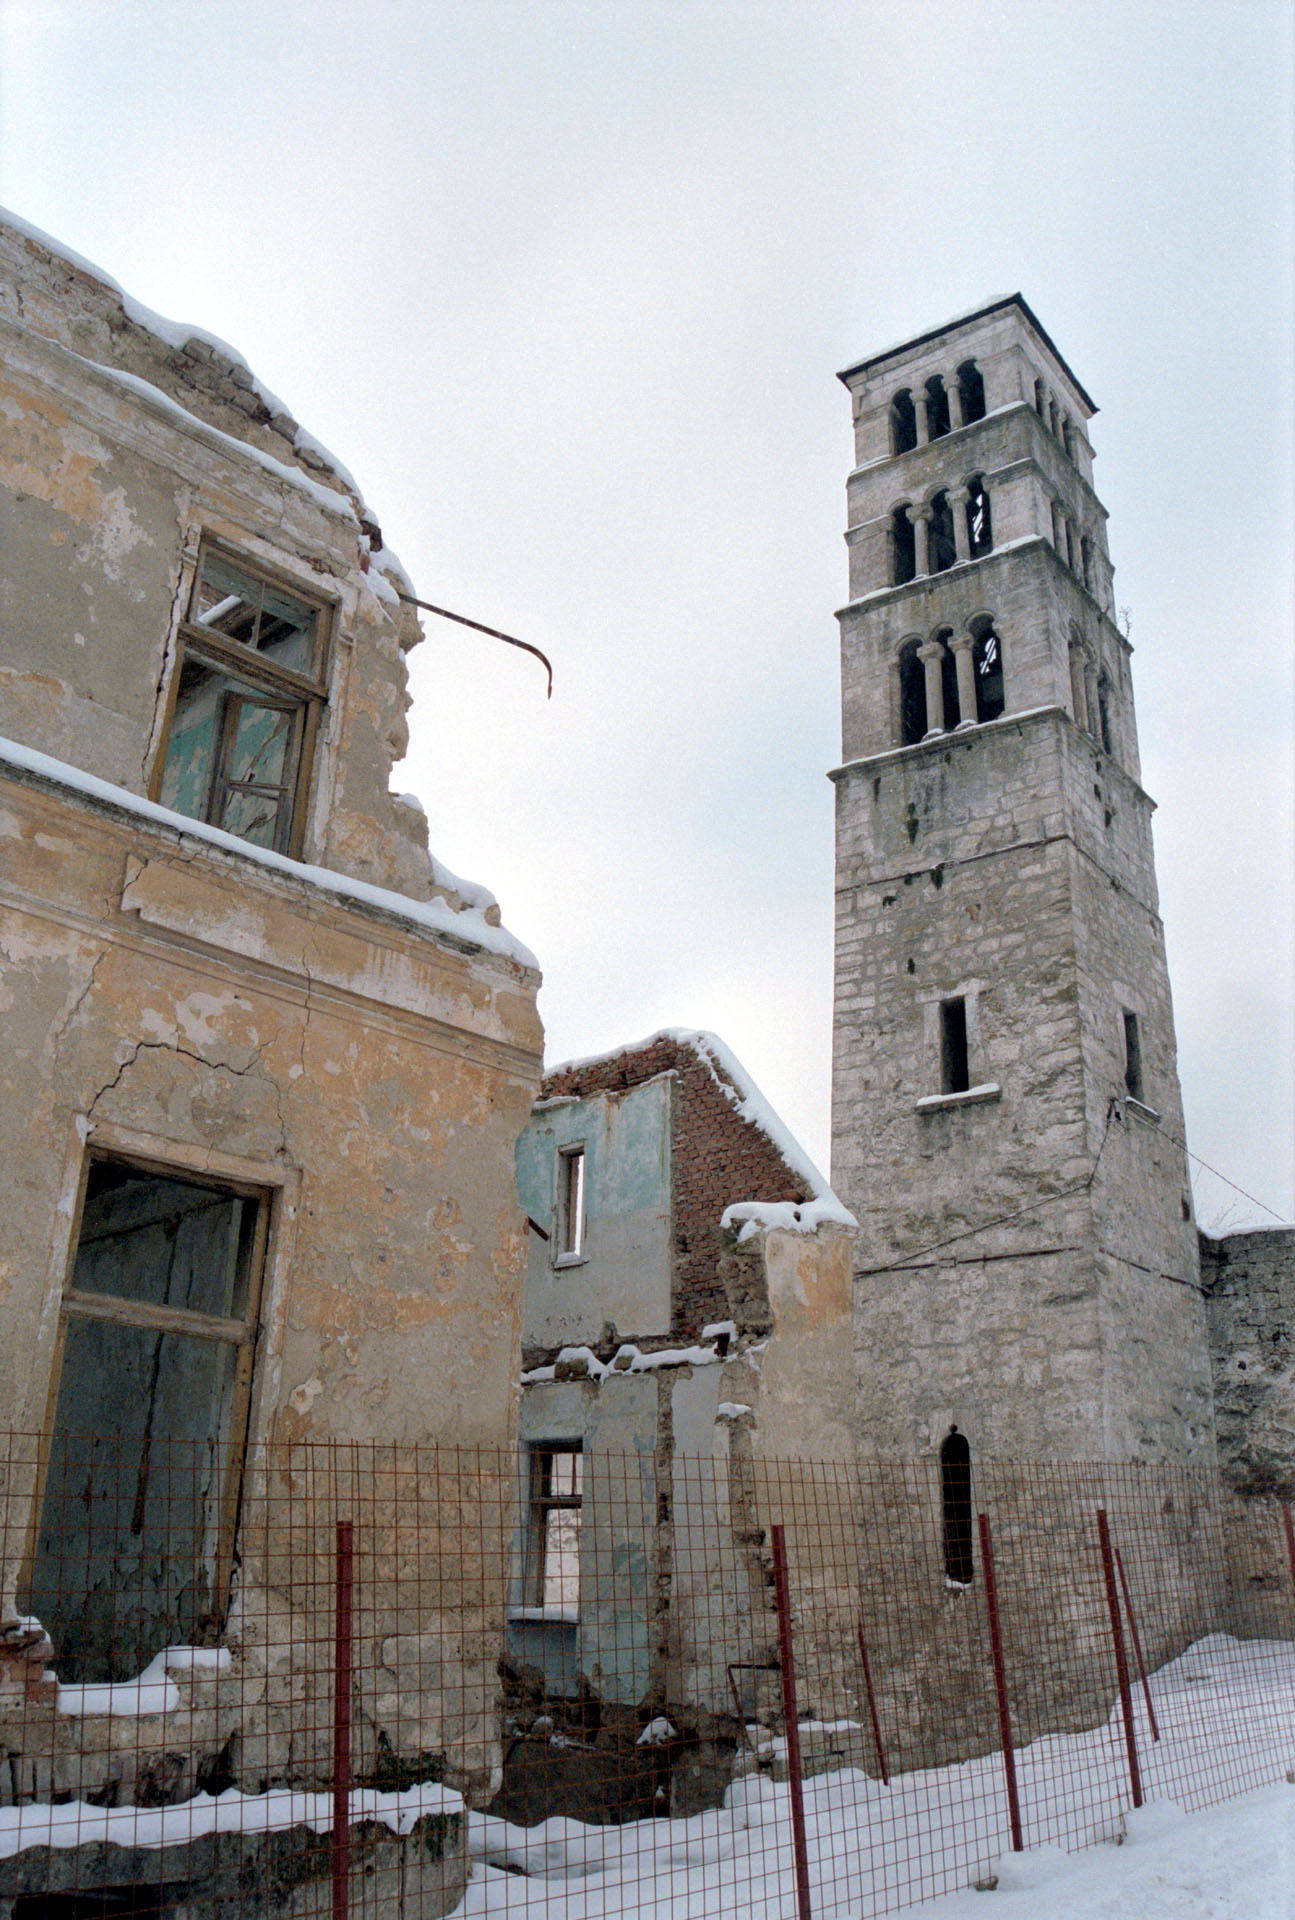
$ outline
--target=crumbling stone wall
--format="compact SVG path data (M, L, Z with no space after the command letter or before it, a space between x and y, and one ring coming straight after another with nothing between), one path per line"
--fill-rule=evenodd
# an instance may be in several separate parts
M1216 1239L1200 1235L1202 1281L1205 1288L1220 1469L1228 1482L1240 1492L1295 1494L1295 1227L1233 1234Z

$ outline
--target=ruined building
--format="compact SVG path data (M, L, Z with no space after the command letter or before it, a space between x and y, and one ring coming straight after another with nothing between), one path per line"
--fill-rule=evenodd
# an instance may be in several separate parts
M868 1451L911 1456L942 1447L1013 1458L1210 1459L1213 1445L1210 1374L1150 823L1153 803L1141 786L1128 642L1114 619L1104 511L1092 485L1091 400L1019 294L859 363L840 375L852 398L856 463L848 482L849 603L841 613L843 764L835 771L837 820L833 1183L861 1222L855 1266L861 1438Z
M59 1681L123 1681L171 1642L219 1645L255 1666L276 1605L278 1638L308 1650L315 1628L272 1591L275 1513L290 1514L292 1446L307 1440L514 1442L523 1238L512 1156L539 1078L538 970L483 890L458 881L430 857L422 812L387 789L406 742L404 653L420 639L405 578L351 480L220 343L147 314L94 269L14 222L0 226L0 528L0 936L5 1014L0 1034L0 1424L53 1437L48 1450L8 1475L2 1595L8 1612L41 1617ZM440 1751L447 1780L487 1780L496 1761L494 1693L503 1593L468 1596L448 1547L429 1571L441 1610L379 1645L389 1705L368 1700L367 1746ZM280 1659L280 1680L212 1694L200 1662L175 1683L196 1690L187 1791L214 1749L237 1786L318 1777L328 1727L305 1710L311 1679ZM93 1727L27 1699L21 1730L0 1728L66 1794L122 1793L178 1740L173 1719ZM459 1684L440 1724L400 1718L402 1667L434 1661L449 1620ZM240 1503L265 1519L264 1556L237 1535Z

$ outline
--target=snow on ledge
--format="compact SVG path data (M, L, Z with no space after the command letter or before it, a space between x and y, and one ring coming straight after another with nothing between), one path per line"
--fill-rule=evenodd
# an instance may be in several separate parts
M760 1234L777 1230L806 1235L814 1234L822 1225L835 1225L853 1229L857 1224L855 1217L830 1193L827 1198L803 1202L739 1202L725 1209L720 1224L724 1231L736 1230L739 1245Z
M218 1795L199 1795L187 1801L158 1808L131 1806L104 1808L77 1801L57 1805L39 1804L0 1808L0 1858L7 1858L33 1847L68 1849L97 1844L151 1849L183 1845L215 1833L257 1834L284 1831L301 1824L323 1834L333 1827L333 1793L275 1789L253 1796L232 1787ZM461 1814L465 1804L457 1791L426 1781L397 1792L352 1788L349 1804L351 1822L378 1821L399 1835L408 1835L422 1817Z
M486 950L526 967L538 970L537 958L504 928L488 923L483 905L471 904L458 911L443 900L421 901L321 867L310 865L253 844L206 823L176 812L22 744L0 737L0 769L10 766L236 856L302 884L334 895L345 903L386 913L419 927ZM494 902L485 890L457 880L454 886L464 900ZM452 878L445 869L435 869L446 879Z
M123 1682L58 1685L57 1707L58 1713L79 1718L107 1715L133 1717L174 1711L182 1704L179 1689L169 1675L176 1671L227 1671L232 1663L229 1650L171 1646L161 1651L135 1679Z

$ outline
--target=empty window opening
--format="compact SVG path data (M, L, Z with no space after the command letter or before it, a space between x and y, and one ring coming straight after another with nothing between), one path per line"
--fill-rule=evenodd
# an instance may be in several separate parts
M1070 419L1068 415L1063 415L1061 424L1062 434L1062 441L1065 453L1073 460L1074 456L1074 438Z
M895 395L890 408L890 434L892 455L898 455L913 449L917 446L917 425L916 410L911 393L907 388Z
M1073 571L1075 570L1075 546L1073 529L1069 519L1063 519L1064 539L1064 554L1067 566Z
M580 1442L545 1442L530 1449L530 1525L527 1531L526 1603L574 1615L579 1603L579 1573L583 1483L583 1456Z
M968 1091L970 1086L966 1006L965 998L957 997L942 1002L940 1008L940 1049L941 1091L948 1094Z
M990 502L981 476L975 476L968 484L968 495L966 514L968 549L972 558L977 558L991 550L993 542Z
M899 660L901 736L903 744L916 744L924 738L928 727L925 666L918 654L918 641L912 641L902 649Z
M42 1619L53 1640L61 1679L104 1682L132 1677L166 1644L208 1644L219 1629L227 1592L246 1431L266 1210L262 1197L147 1171L122 1162L95 1160L91 1165L71 1283L64 1293L57 1394L26 1610Z
M1041 419L1045 417L1046 402L1044 386L1041 380L1036 379L1034 386L1034 403L1035 411Z
M944 649L940 664L943 729L951 732L958 724L961 717L956 658L951 649L952 632L946 629L934 636Z
M893 510L890 530L892 583L897 585L911 582L916 576L916 538L914 525L908 516L908 509L902 506Z
M1098 681L1098 693L1100 732L1103 749L1109 754L1113 753L1110 707L1110 682L1103 674Z
M1143 1077L1139 1022L1137 1014L1124 1009L1123 1017L1125 1063L1124 1080L1127 1093L1140 1102L1143 1098Z
M558 1157L558 1230L556 1238L556 1251L559 1257L576 1258L583 1256L585 1247L586 1149L582 1146L562 1150Z
M976 719L982 723L999 718L1005 710L1005 689L1002 658L1001 642L992 624L986 624L976 633L973 651L973 663L976 694Z
M1092 552L1090 539L1085 535L1080 538L1081 576L1084 586L1090 589L1092 584Z
M951 424L949 400L942 377L937 375L931 377L926 383L928 426L928 439L934 441L949 434Z
M1048 425L1054 438L1060 438L1058 410L1055 399L1049 398L1048 407Z
M957 376L963 424L970 424L985 418L986 406L984 380L974 361L967 361L958 368Z
M946 492L940 491L931 501L931 516L928 533L928 571L933 574L947 570L955 564L957 556L953 514Z
M946 1580L959 1586L969 1586L973 1580L971 1476L969 1443L954 1425L940 1447L943 1550Z
M208 822L262 847L293 853L300 839L301 803L323 700L324 611L217 550L204 548L196 575L188 619L181 623L177 667L165 750L157 772L155 798L177 812Z

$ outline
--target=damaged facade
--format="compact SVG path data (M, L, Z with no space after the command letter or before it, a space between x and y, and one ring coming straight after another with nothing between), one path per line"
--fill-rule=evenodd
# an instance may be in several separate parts
M744 1545L738 1513L754 1522L749 1473L754 1461L847 1455L852 1449L853 1384L850 1357L850 1217L727 1050L713 1035L671 1030L621 1052L552 1070L517 1149L518 1191L529 1218L521 1440L520 1528L515 1552L508 1641L515 1672L530 1684L530 1713L514 1709L515 1734L552 1715L554 1701L575 1700L604 1766L623 1768L645 1722L660 1714L689 1745L688 1763L671 1774L673 1803L687 1805L715 1722L731 1730L733 1703L725 1670L733 1646L775 1638L758 1526ZM518 1773L528 1756L513 1749Z
M388 792L388 774L407 744L405 652L420 639L404 576L350 480L222 345L144 312L93 269L16 224L0 225L0 511L4 545L0 605L0 949L3 953L0 1127L0 1416L10 1429L53 1437L28 1470L10 1465L2 1592L26 1704L0 1728L17 1770L0 1769L0 1798L14 1790L181 1798L219 1753L221 1778L247 1790L324 1778L327 1714L302 1710L316 1681L293 1660L318 1629L273 1582L301 1443L454 1440L513 1447L523 1233L511 1162L539 1077L538 972L486 893L447 874L429 854L422 811ZM385 1679L365 1701L360 1751L435 1752L447 1782L488 1785L498 1763L494 1694L502 1596L446 1555L434 1567L437 1607L374 1650ZM178 1766L174 1716L93 1723L58 1713L42 1665L66 1682L122 1682L171 1642L221 1648L243 1676L239 1686L198 1662L176 1672L189 1738ZM462 1676L453 1712L396 1710L410 1671L437 1660L445 1633ZM265 1519L258 1549L238 1531L239 1505ZM106 1435L117 1436L117 1487L109 1486ZM35 1614L53 1642L46 1648L17 1617Z

